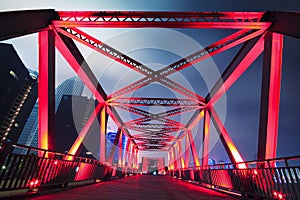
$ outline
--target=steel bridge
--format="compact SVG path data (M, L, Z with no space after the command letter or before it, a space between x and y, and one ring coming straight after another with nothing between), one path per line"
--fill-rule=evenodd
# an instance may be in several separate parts
M4 12L0 13L0 27L0 41L38 32L39 69L38 84L38 148L2 141L0 159L0 187L1 195L14 194L21 190L36 192L59 187L63 188L76 185L99 182L110 179L126 177L128 178L113 181L117 183L139 178L138 156L141 151L160 151L168 153L167 166L164 173L181 180L175 180L165 177L178 185L185 184L197 185L211 189L211 194L216 195L212 190L221 191L233 195L251 198L284 199L300 199L300 178L299 165L292 165L300 156L277 158L276 153L277 147L283 40L284 35L300 38L300 30L295 24L300 24L300 13L270 11L266 12L147 12L105 11L56 11L51 9ZM233 33L163 68L156 70L127 55L86 32L87 28L134 28L231 29ZM261 93L257 161L245 161L231 138L214 106L256 59L263 52L263 75ZM54 144L55 100L55 69L56 61L55 54L56 48L66 61L94 96L98 103L71 147L67 153L57 152ZM184 86L176 80L172 80L171 75L238 45L242 46L206 96L202 96ZM105 56L125 67L138 73L142 78L108 94L103 88L79 48L77 44L85 46L96 52ZM97 117L100 122L99 160L78 156L78 151L93 122ZM227 164L208 165L210 133L211 126L215 127L231 162ZM153 83L158 83L184 97L181 98L127 96ZM113 147L111 155L107 158L106 145L106 127L108 115L119 128L113 144L119 144L119 163L112 163L112 157L117 149ZM192 130L202 119L203 125L202 138L201 144L203 148L201 154L197 152ZM120 114L120 110L140 116L129 121L125 121ZM185 113L190 113L188 122L175 121L172 117L179 116ZM149 106L158 106L166 108L165 112L157 113L149 111ZM27 153L23 155L14 153L13 148L26 149ZM122 134L128 141L122 157ZM9 126L2 137L9 135ZM190 160L195 164L189 167ZM101 191L101 185L97 190Z

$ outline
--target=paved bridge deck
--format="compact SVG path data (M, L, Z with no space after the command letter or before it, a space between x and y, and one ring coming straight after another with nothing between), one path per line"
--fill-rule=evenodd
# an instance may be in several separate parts
M96 184L85 186L64 191L35 197L29 199L41 200L48 199L58 199L67 200L72 199L72 200L76 199L80 200L85 199L93 200L91 199L128 200L150 200L154 200L158 199L163 200L174 200L178 199L183 200L202 200L209 200L238 199L233 197L217 192L191 184L183 182L167 176L136 175L138 176L134 176L125 178L107 182L103 182Z

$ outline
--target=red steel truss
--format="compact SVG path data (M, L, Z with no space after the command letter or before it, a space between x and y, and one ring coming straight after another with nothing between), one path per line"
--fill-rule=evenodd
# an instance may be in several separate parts
M258 150L258 156L260 160L276 157L276 151L279 111L283 34L300 38L300 31L291 25L291 21L300 21L298 14L269 12L151 12L101 11L82 12L45 10L38 14L42 20L31 27L27 28L20 27L0 32L1 40L39 31L39 147L46 149L54 148L52 143L53 135L54 110L55 46L92 93L99 103L68 153L75 155L93 120L99 116L101 128L99 131L100 135L100 161L111 161L115 148L110 157L106 158L105 146L106 122L108 115L112 118L119 128L115 144L122 144L122 135L126 136L129 141L126 146L125 158L119 156L118 165L126 164L137 167L137 159L139 151L168 151L169 169L189 167L190 151L196 166L200 166L200 160L205 166L208 162L210 127L214 125L232 162L242 162L243 158L236 147L214 108L215 104L251 65L260 54L264 52L263 75L263 84L262 88ZM89 27L98 28L188 28L231 29L236 31L232 34L213 43L157 71L136 60L80 29ZM185 69L212 56L225 51L242 43L241 49L232 60L205 98L167 77L172 74ZM74 42L76 41L124 66L141 74L143 78L109 94L105 92ZM184 96L184 98L178 99L161 97L157 98L147 97L126 97L125 95L140 89L154 82L158 83ZM203 154L199 156L195 146L192 130L203 118ZM124 121L119 112L120 110L141 116L130 121ZM148 106L161 106L166 108L166 112L154 113L147 110ZM189 121L180 123L172 118L184 114L189 114ZM22 16L26 19L33 19L25 14L17 13L18 17ZM241 168L245 168L245 165L237 165ZM282 24L289 24L287 29ZM122 149L118 149L120 155L122 154ZM277 20L276 16L280 17L281 21Z
M60 20L52 20L53 28L58 38L67 37L84 45L143 75L143 78L128 85L111 94L101 95L95 87L89 87L99 102L103 102L108 112L130 140L134 142L136 149L141 150L173 150L173 158L176 152L174 144L177 148L177 153L182 154L181 140L186 137L186 144L190 146L196 167L201 164L197 154L194 140L191 133L192 128L205 116L205 121L203 131L203 140L204 146L202 158L202 163L207 163L209 144L209 122L211 117L218 131L229 156L234 163L243 161L239 153L214 110L213 106L219 99L252 63L263 50L264 38L270 23L260 21L264 13L234 12L222 12L218 13L210 12L180 12L176 13L160 12L58 12ZM184 58L177 61L162 69L156 71L81 30L77 27L118 28L155 28L159 27L170 28L208 28L241 29L234 33ZM242 51L227 69L208 95L204 98L166 77L209 57L243 43L245 43ZM154 82L157 82L185 96L187 99L173 99L163 98L123 97L128 94ZM117 113L119 109L142 116L125 123ZM162 113L151 113L141 107L154 106L177 107ZM170 117L192 111L191 118L186 124L170 119ZM185 162L181 159L176 165L184 166ZM89 78L82 78L83 82L89 84ZM184 133L177 136L171 135L180 131Z

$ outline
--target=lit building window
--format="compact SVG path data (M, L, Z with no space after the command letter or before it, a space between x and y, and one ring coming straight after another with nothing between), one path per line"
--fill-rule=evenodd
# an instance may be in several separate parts
M19 80L19 78L16 73L12 70L9 71L11 72L9 72L11 76L13 76L15 79Z

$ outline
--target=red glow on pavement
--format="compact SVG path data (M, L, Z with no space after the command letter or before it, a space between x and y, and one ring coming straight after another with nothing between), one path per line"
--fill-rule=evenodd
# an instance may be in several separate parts
M228 196L219 192L213 191L213 190L202 187L201 186L186 182L178 180L177 182L176 180L176 184L177 184L184 187L188 188L190 190L198 191L206 193L207 195L218 196L225 196L223 197ZM175 180L177 179L172 179Z

